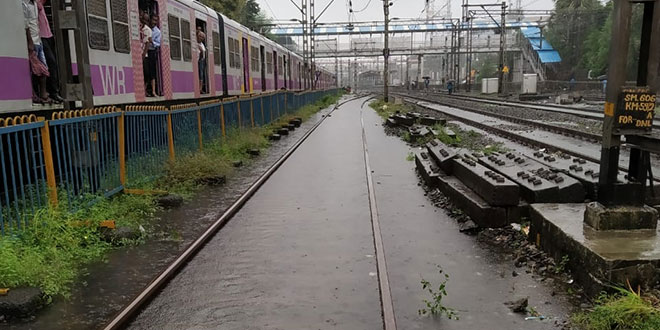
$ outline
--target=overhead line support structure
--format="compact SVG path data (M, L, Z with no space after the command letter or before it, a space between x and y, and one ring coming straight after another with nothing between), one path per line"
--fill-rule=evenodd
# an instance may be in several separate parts
M383 52L384 58L384 67L383 80L384 86L384 101L387 102L389 101L389 39L389 9L390 5L389 0L383 0L384 8L384 24L385 28L384 35L384 48Z

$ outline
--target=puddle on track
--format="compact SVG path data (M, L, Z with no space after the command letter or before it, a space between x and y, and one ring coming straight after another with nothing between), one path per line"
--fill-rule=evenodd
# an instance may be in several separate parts
M257 158L235 171L226 184L215 187L207 187L200 191L193 199L177 209L159 212L154 221L154 233L141 245L117 249L109 253L105 260L88 265L86 275L82 276L74 287L69 300L59 297L55 298L52 304L41 311L31 320L19 320L6 324L0 323L0 328L16 330L31 329L64 329L79 330L96 329L102 326L138 293L211 224L263 173L274 163L314 125L321 117L331 111L332 107L322 110L305 122L288 136L283 136L280 141L276 141Z

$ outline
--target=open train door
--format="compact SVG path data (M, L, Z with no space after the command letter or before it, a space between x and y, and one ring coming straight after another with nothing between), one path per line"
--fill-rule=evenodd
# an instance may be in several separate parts
M250 67L249 49L248 42L246 38L242 38L243 54L243 73L244 93L248 94L251 92L250 87Z
M282 56L283 68L284 87L286 90L288 86L287 82L288 78L287 71L287 64L286 55L284 55Z
M278 72L277 70L278 66L277 59L278 59L276 51L273 51L273 60L274 66L273 64L274 70L273 69L274 75L274 90L278 90L279 89L278 82Z
M266 91L267 87L266 86L266 73L265 52L265 48L262 44L262 46L260 46L260 56L261 62L260 60L261 66L260 70L261 74L261 81L262 91Z

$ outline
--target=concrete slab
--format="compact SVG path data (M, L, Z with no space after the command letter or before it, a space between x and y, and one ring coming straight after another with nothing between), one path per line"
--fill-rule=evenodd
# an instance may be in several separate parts
M530 209L531 217L530 240L539 244L542 249L558 260L565 256L569 258L569 265L575 277L585 288L587 292L593 295L597 294L608 285L615 284L624 285L626 280L630 280L633 286L656 283L660 274L660 236L657 230L607 231L598 231L583 223L586 204L531 204Z

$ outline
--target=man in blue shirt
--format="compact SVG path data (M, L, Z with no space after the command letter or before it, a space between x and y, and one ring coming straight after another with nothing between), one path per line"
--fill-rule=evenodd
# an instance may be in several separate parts
M159 65L158 65L161 42L162 35L160 30L158 27L158 16L152 16L149 24L152 30L152 42L149 46L148 53L148 57L150 75L151 81L150 80L151 93L153 96L157 95L161 95L159 87L157 92L157 78L160 78L160 73L158 69Z

